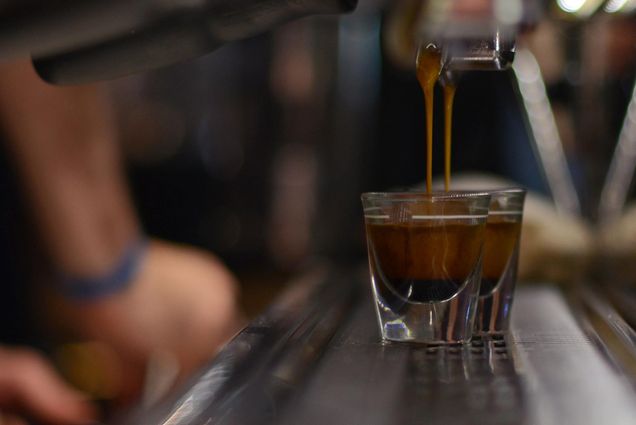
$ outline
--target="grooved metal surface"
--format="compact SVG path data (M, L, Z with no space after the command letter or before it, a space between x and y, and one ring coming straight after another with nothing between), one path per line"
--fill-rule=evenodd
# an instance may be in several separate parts
M327 424L448 424L463 423L470 417L470 424L522 424L527 416L522 378L517 373L511 351L505 339L476 339L468 346L430 346L379 342L372 310L365 304L361 305L352 321L333 341L314 374L292 404L280 424Z
M527 380L529 399L534 416L533 423L550 425L567 423L578 424L636 424L636 396L628 381L617 373L606 361L580 328L559 292L545 288L530 288L519 291L514 310L512 324L514 345Z
M521 288L517 293L513 309L512 331L507 337L476 339L464 346L428 346L380 341L367 282L333 275L296 288L232 342L187 391L155 411L141 413L126 423L187 424L375 425L466 424L475 425L630 424L636 423L636 395L631 385L612 367L582 331L560 292L548 287Z

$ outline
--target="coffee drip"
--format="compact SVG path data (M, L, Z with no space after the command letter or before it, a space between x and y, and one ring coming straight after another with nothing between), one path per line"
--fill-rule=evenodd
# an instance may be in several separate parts
M425 100L426 124L426 182L427 194L432 192L432 173L433 139L434 93L435 85L439 79L443 88L444 98L445 123L444 132L444 173L445 191L450 191L451 173L452 120L453 106L457 85L450 70L442 71L442 56L440 50L435 44L431 43L419 49L417 54L416 65L417 77L422 89Z

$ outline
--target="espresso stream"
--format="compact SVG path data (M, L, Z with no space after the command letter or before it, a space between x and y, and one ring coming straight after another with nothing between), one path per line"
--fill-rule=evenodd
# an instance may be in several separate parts
M423 91L425 100L426 120L426 186L428 194L432 192L432 164L433 142L433 121L434 91L441 69L441 54L435 45L430 44L419 50L416 61L417 77Z
M443 86L444 90L444 98L445 120L445 132L444 136L445 142L445 189L448 193L450 189L451 173L451 148L452 128L453 106L456 89L455 84L446 84Z
M434 90L436 82L438 81L441 69L441 54L439 49L434 44L430 44L425 47L420 48L417 55L416 64L416 71L418 80L424 94L425 101L426 123L426 184L427 192L431 194L432 188L432 179L433 129L434 105ZM446 192L450 190L451 173L451 151L453 106L456 89L456 85L449 81L443 81L444 97L445 123L444 134L445 158L444 162L445 180L444 178Z

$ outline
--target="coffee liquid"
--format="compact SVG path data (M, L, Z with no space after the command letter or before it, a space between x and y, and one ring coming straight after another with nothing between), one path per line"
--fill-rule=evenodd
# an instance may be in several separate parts
M451 152L452 130L452 121L454 100L456 89L456 85L449 83L443 85L444 91L445 124L445 130L444 134L445 142L445 189L448 193L450 189L451 173Z
M424 219L421 223L395 224L367 224L370 260L373 276L380 280L377 286L380 290L380 296L390 304L401 303L407 300L411 302L429 302L446 300L454 296L472 272L480 254L482 241L480 233L484 231L484 224L442 224Z
M427 153L426 170L426 181L427 193L431 193L432 187L432 161L433 139L433 126L434 88L440 74L441 68L441 54L438 48L433 44L429 44L425 48L421 48L418 52L416 62L416 70L418 80L422 88L425 100L426 116L426 149ZM451 168L452 116L456 85L453 83L448 82L443 85L444 93L445 125L444 131L445 159L444 167L445 175L445 190L450 191Z
M510 261L519 239L521 228L521 222L517 221L506 220L505 216L495 216L489 218L485 231L485 237L483 267L481 284L480 289L480 295L485 295L491 292L498 284L507 266Z
M417 78L423 91L425 100L426 126L426 183L427 193L432 193L432 163L433 141L433 118L434 96L434 89L441 70L441 54L438 48L434 44L430 44L425 47L419 49L417 56L416 63Z

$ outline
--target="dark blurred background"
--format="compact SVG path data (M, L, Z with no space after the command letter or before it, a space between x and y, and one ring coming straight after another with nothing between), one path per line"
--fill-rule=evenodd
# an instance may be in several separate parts
M272 33L227 46L199 60L115 82L113 86L121 118L122 141L134 194L148 232L170 239L196 244L217 252L237 270L295 271L317 254L339 261L356 263L364 258L359 194L364 191L413 186L422 182L424 174L424 110L421 92L409 62L401 61L388 39L399 29L399 18L368 0L353 15L339 18L311 18L292 23ZM566 12L569 2L546 2L546 14L534 29L521 37L520 46L532 49L541 66L573 178L583 203L583 215L593 220L600 190L634 84L634 17L600 12L592 18ZM455 107L453 172L476 171L493 173L550 196L541 166L536 159L512 73L474 73L461 80ZM440 141L443 114L437 113L435 130ZM442 148L437 148L435 164L441 164ZM437 110L442 111L439 91Z
M360 192L417 185L424 177L424 110L421 92L412 69L404 69L382 56L382 13L377 12L336 19L309 19L288 25L274 33L228 46L200 60L113 83L121 119L122 145L127 155L129 173L136 199L148 232L170 239L197 244L219 253L237 268L258 267L294 270L315 254L327 255L338 261L350 262L363 259ZM513 176L519 167L514 155L531 155L529 145L504 143L512 131L523 140L523 122L515 105L509 112L506 105L515 100L509 75L484 74L466 77L457 96L454 170L484 170L527 180L523 182L544 191L544 184L530 172L528 176ZM436 133L444 116L437 114ZM509 121L505 129L497 121Z
M162 238L196 245L214 251L234 269L253 295L247 309L253 313L265 305L273 292L261 285L265 280L275 286L320 257L348 265L363 263L365 254L359 194L421 184L424 177L424 109L421 91L415 77L412 52L400 45L400 35L408 24L408 6L387 9L380 1L362 0L357 11L350 16L309 18L285 25L273 32L226 46L201 59L111 82L132 191L146 232ZM634 2L545 0L542 18L520 36L518 48L529 48L539 61L573 181L582 203L582 216L591 221L596 219L599 196L632 91L636 66ZM453 173L476 171L497 175L544 195L552 197L534 146L512 72L467 74L461 81L455 104ZM441 141L442 114L437 113L435 131ZM442 149L436 148L434 164L441 164ZM5 205L20 205L14 198L5 200ZM437 110L441 111L441 92L437 93ZM13 191L6 189L2 196L11 198Z

